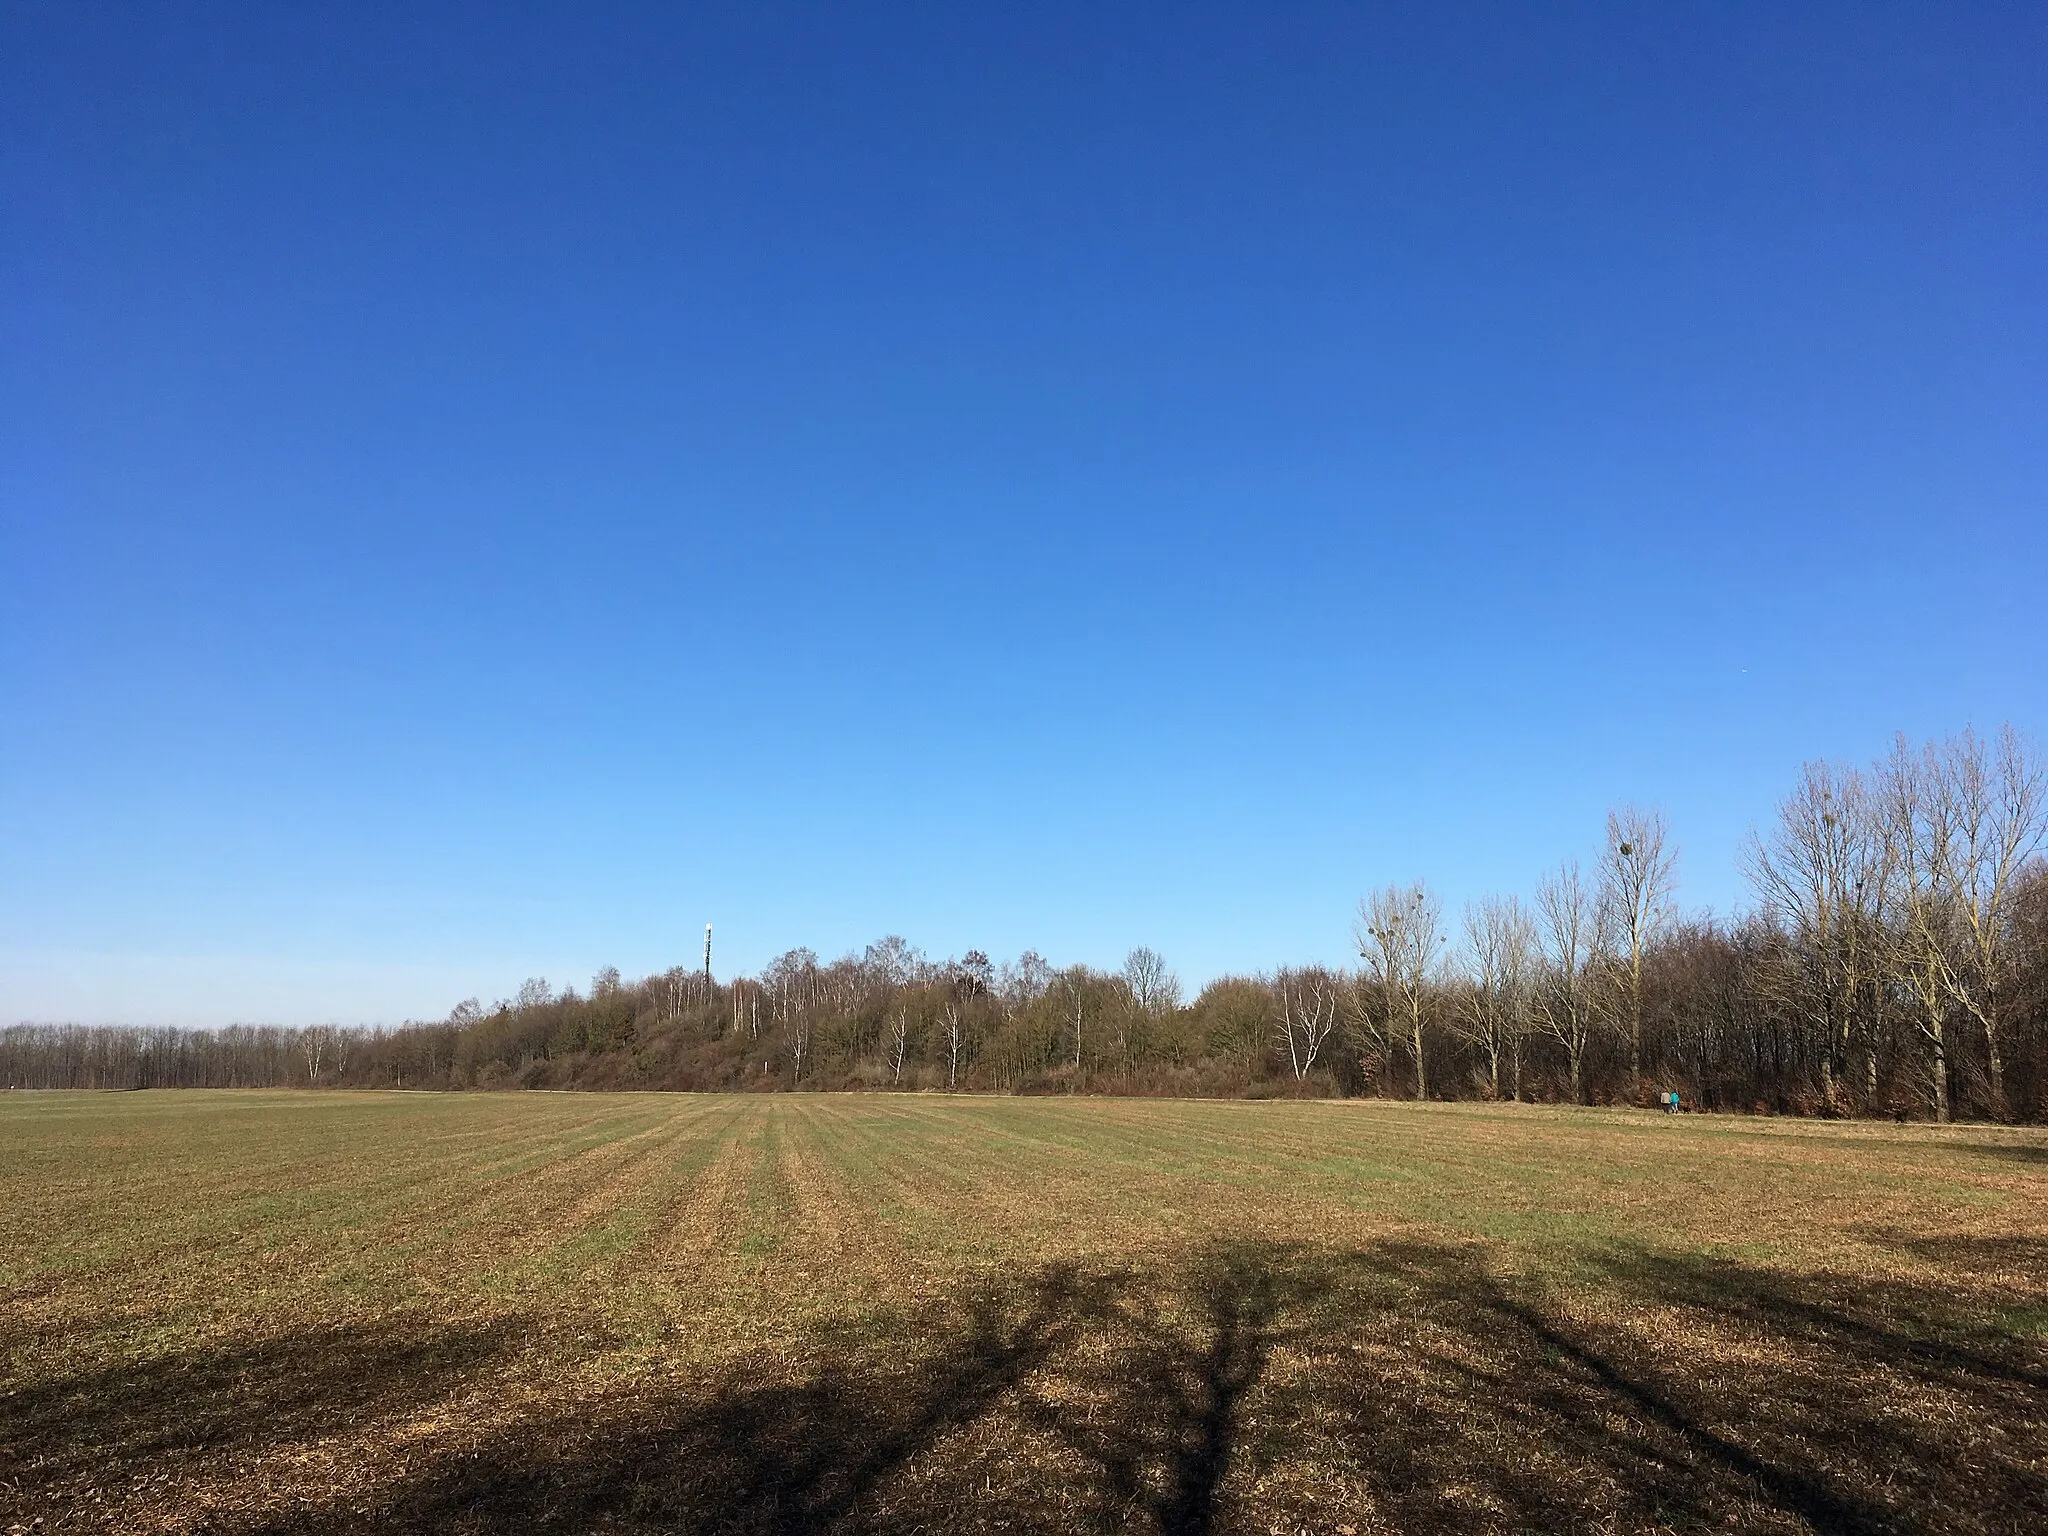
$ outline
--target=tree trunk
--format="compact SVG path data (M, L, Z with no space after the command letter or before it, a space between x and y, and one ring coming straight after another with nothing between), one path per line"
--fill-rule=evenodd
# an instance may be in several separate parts
M1641 1048L1642 1020L1640 975L1638 970L1631 982L1629 1050L1629 1090L1631 1101L1638 1101L1641 1097Z
M1950 1106L1946 1050L1942 1026L1937 1022L1929 1031L1932 1048L1931 1076L1936 1117L1939 1123L1948 1123L1950 1119Z

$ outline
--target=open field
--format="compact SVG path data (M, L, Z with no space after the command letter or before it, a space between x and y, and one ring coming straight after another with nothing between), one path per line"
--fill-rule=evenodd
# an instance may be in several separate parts
M1002 1530L2048 1530L2048 1137L2039 1132L1730 1120L1500 1107L886 1097L238 1094L0 1096L0 1530Z

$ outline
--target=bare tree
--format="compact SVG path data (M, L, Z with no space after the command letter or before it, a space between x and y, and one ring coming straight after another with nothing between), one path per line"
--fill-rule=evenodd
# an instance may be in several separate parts
M1147 1016L1158 1017L1179 1005L1180 981L1170 970L1162 956L1148 947L1140 946L1128 952L1120 975L1136 1007Z
M761 987L759 983L736 977L731 985L730 992L732 1008L731 1028L736 1035L743 1025L747 1028L750 1039L758 1039L760 1031L760 1011Z
M300 1044L306 1063L309 1083L317 1083L325 1053L328 1047L332 1032L329 1026L322 1025L305 1028L301 1033Z
M984 951L968 950L961 960L952 964L950 968L955 983L972 996L988 996L994 991L996 979L994 963Z
M1572 1101L1583 1102L1583 1063L1594 1015L1587 985L1587 971L1593 958L1597 934L1594 898L1585 888L1577 860L1570 860L1538 884L1534 901L1547 970L1536 992L1536 1015L1542 1026L1566 1051Z
M1914 1004L1914 1020L1928 1047L1929 1088L1936 1118L1943 1123L1951 1118L1949 1015L1954 1003L1961 939L1943 873L1950 860L1954 832L1945 798L1940 792L1932 750L1915 754L1902 735L1880 773L1887 855L1896 870L1899 922L1892 936L1895 948L1892 968Z
M1076 965L1061 973L1059 980L1063 1016L1069 1028L1072 1045L1072 1064L1077 1073L1081 1069L1090 978L1085 966Z
M948 1048L949 1064L948 1089L956 1087L965 1038L963 1009L955 998L948 998L942 1007L941 1028Z
M1130 951L1122 967L1112 980L1116 1005L1107 1014L1115 1057L1126 1071L1136 1070L1162 1040L1160 1024L1179 1008L1180 983L1157 952L1143 945Z
M1209 1047L1248 1079L1258 1075L1272 1043L1271 1021L1275 1005L1274 987L1261 979L1225 976L1207 985L1193 1006L1205 1029Z
M1670 922L1675 856L1667 847L1667 833L1661 812L1629 805L1608 810L1605 846L1602 856L1600 906L1609 919L1617 949L1611 969L1618 995L1618 1019L1627 1042L1631 1098L1641 1096L1645 957L1650 945Z
M1000 979L1000 991L1003 997L1017 1007L1027 1006L1046 994L1055 979L1052 967L1037 951L1027 949L1013 965L1005 966Z
M2008 724L1994 752L1971 730L1930 753L1927 792L1940 800L1939 819L1947 825L1946 854L1937 872L1960 935L1960 963L1944 973L1953 1001L1984 1033L1994 1114L2002 1118L2008 1114L2004 1077L2004 1051L2012 983L2007 964L2016 897L2022 875L2044 838L2043 804L2048 785L2041 767Z
M810 1050L815 1022L814 1007L807 999L795 1003L785 1010L786 1037L793 1064L792 1082L801 1082L806 1059Z
M1486 1057L1489 1095L1500 1098L1503 1055L1509 1059L1512 1098L1520 1101L1522 1043L1527 1030L1536 945L1534 924L1517 897L1489 897L1467 906L1464 915L1465 940L1472 966L1472 986L1462 1011L1461 1031Z
M1819 1033L1823 1042L1819 1056L1823 1097L1832 1103L1847 1069L1851 1044L1861 1038L1866 1102L1877 1093L1878 1017L1893 867L1879 804L1863 774L1825 763L1808 763L1797 789L1781 806L1769 841L1752 837L1747 859L1749 877L1764 910L1789 939L1787 964L1759 972L1759 981L1784 980L1791 994L1779 999Z
M1355 973L1338 975L1341 1017L1356 1054L1362 1078L1368 1087L1375 1080L1393 1054L1399 1024L1398 1009L1390 1011L1388 999L1380 982L1365 969Z
M900 1085L907 1047L908 1031L907 1011L898 1007L891 1016L892 1084Z
M900 935L890 935L866 946L860 963L874 984L886 987L896 987L909 984L915 977L923 962L923 956Z
M1295 1081L1303 1081L1314 1067L1321 1051L1338 1023L1341 980L1319 966L1278 972L1274 985L1281 1036Z
M1441 902L1422 881L1406 885L1389 885L1361 902L1354 934L1359 953L1381 997L1388 1033L1405 1032L1415 1068L1417 1100L1428 1098L1425 1037L1429 979L1441 944Z

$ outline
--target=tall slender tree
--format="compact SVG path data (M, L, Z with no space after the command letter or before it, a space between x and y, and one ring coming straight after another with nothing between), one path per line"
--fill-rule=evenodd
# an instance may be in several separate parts
M1630 805L1609 810L1601 868L1600 908L1616 948L1608 966L1617 994L1616 1012L1627 1046L1630 1097L1640 1099L1643 1056L1644 1006L1644 968L1647 952L1671 919L1670 900L1675 882L1675 854L1667 846L1667 832L1661 812Z
M1380 996L1389 1034L1404 1033L1415 1071L1415 1096L1419 1101L1429 1097L1425 1024L1432 1000L1428 985L1441 943L1441 903L1426 884L1388 885L1362 901L1353 933L1357 949Z

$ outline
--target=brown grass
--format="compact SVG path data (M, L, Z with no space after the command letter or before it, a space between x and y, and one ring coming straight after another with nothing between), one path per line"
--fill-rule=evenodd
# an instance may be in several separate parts
M2048 1138L2038 1132L1743 1121L1512 1107L871 1097L476 1096L188 1094L0 1098L0 1531L1418 1530L2048 1530Z

